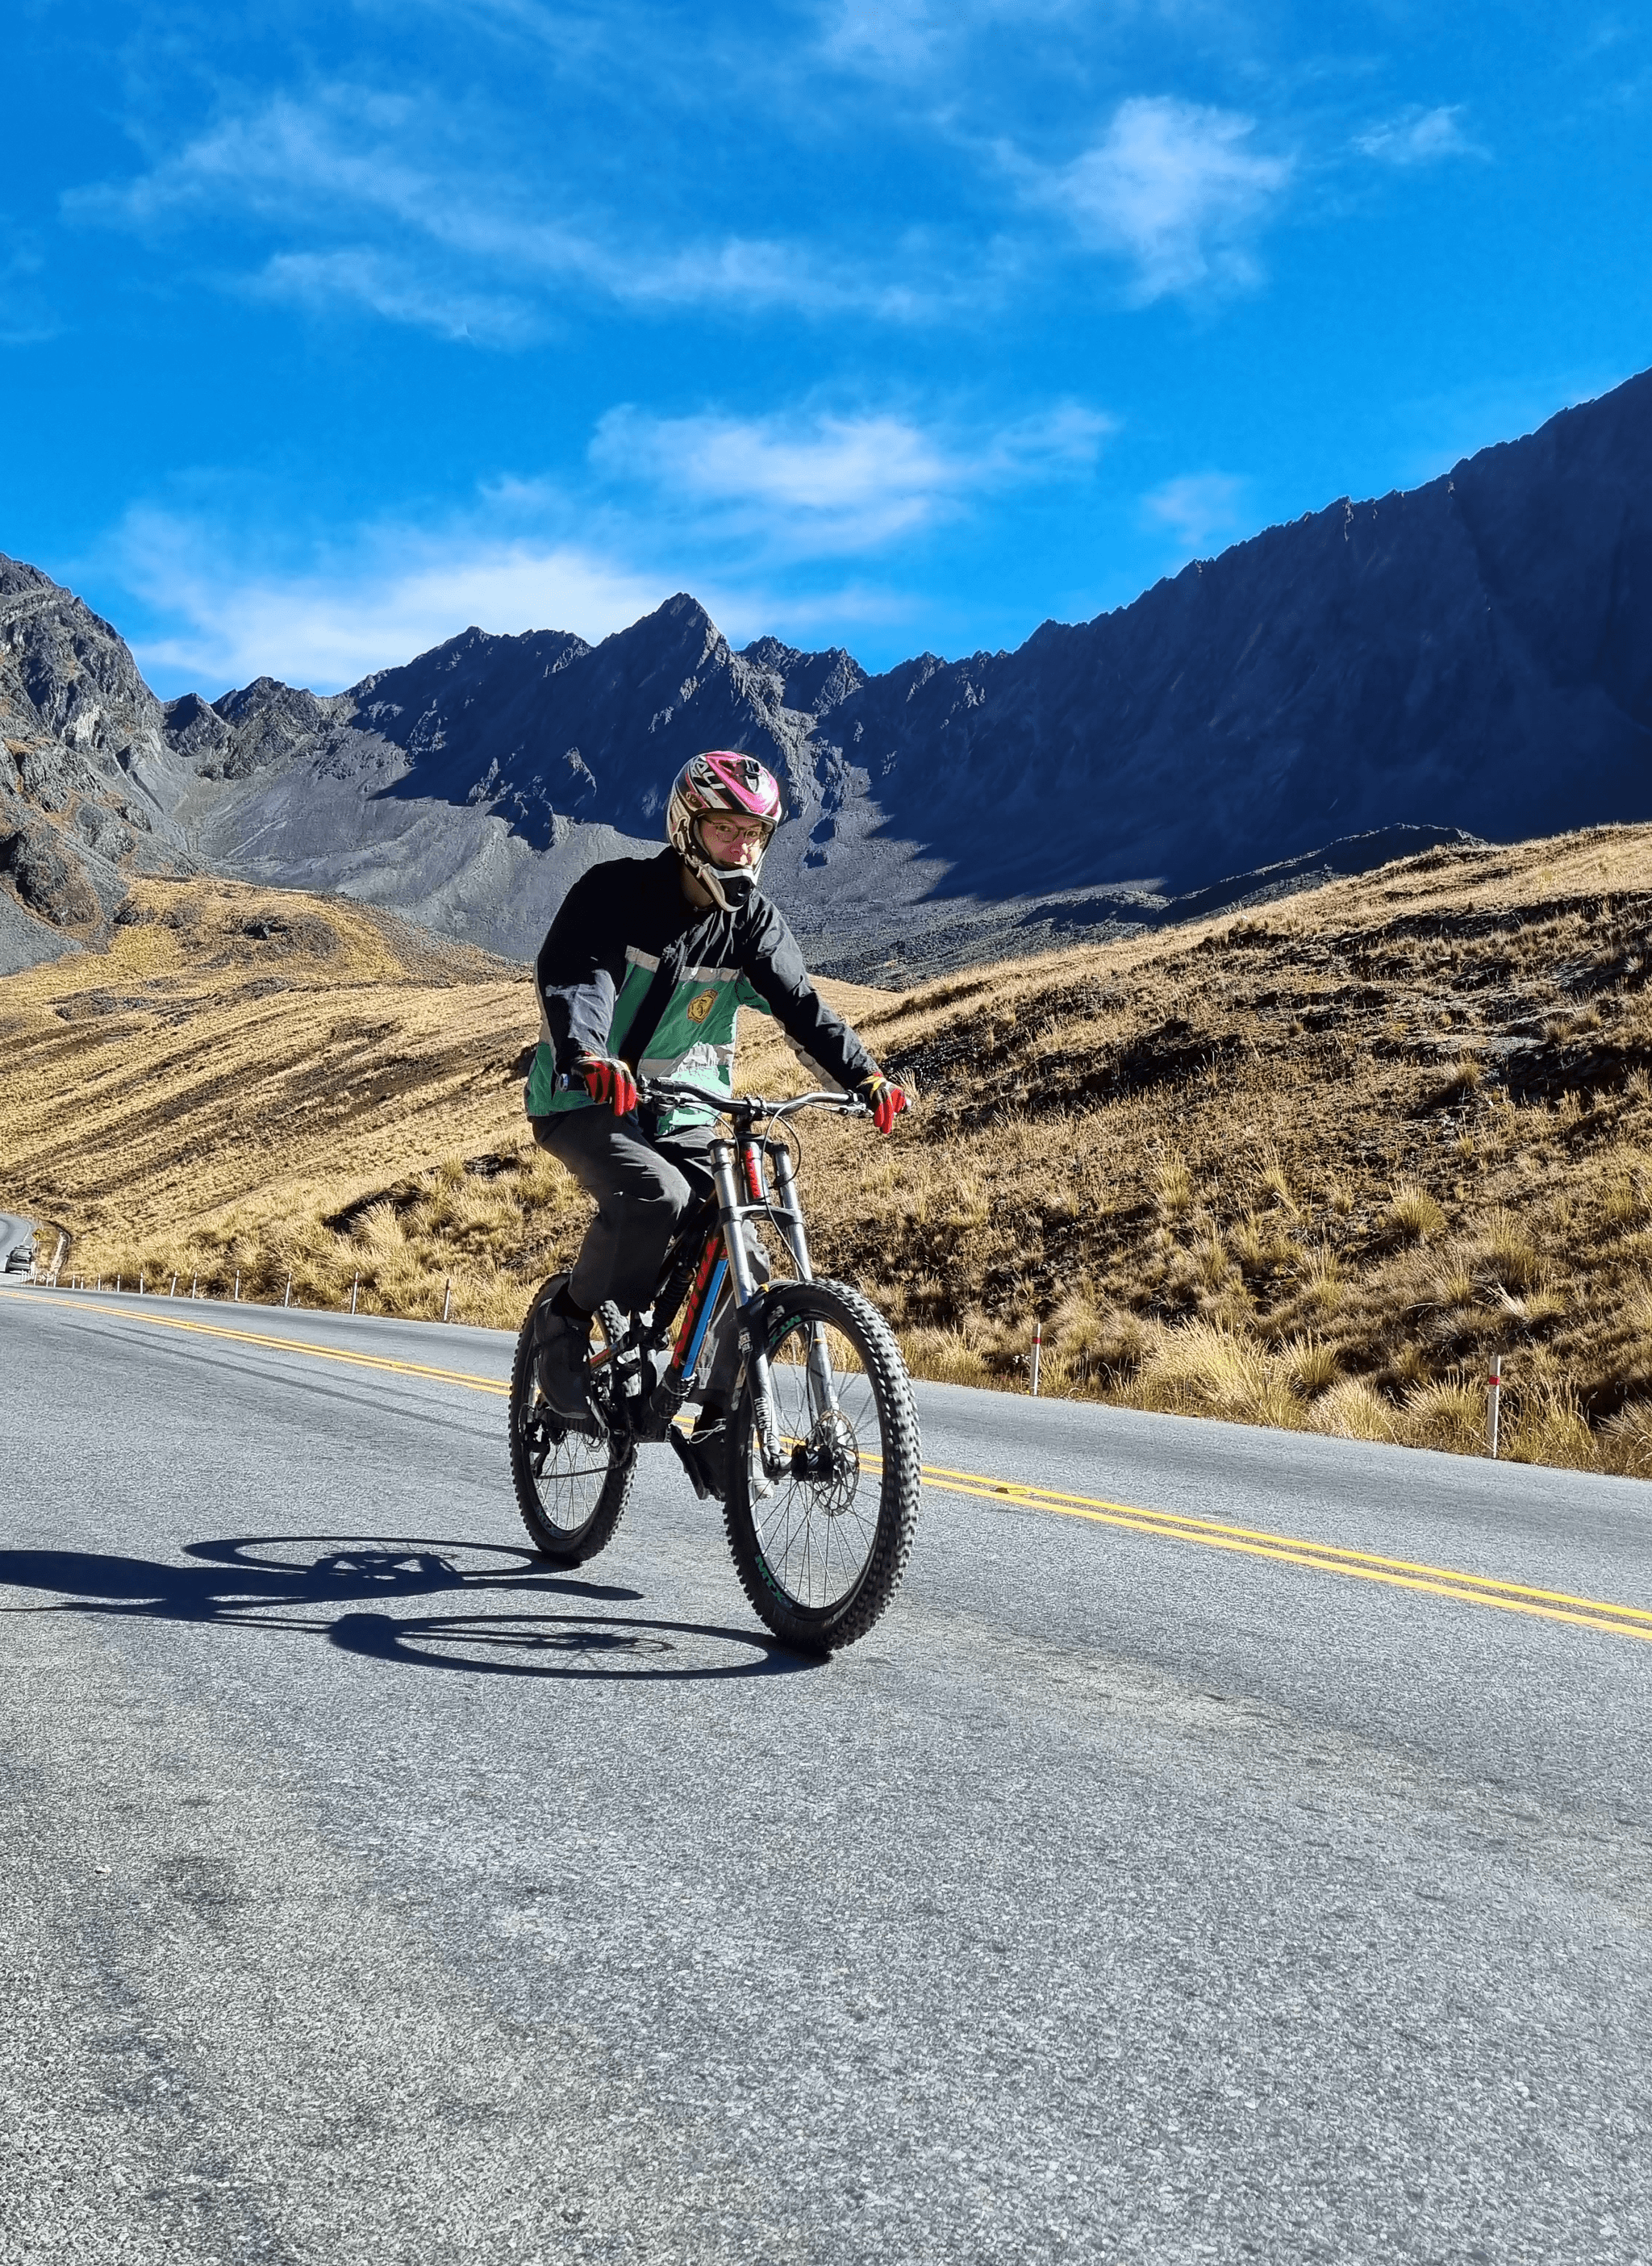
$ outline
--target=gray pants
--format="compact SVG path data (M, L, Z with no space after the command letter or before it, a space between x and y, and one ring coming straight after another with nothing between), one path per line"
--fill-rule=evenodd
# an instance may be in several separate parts
M627 1313L648 1305L656 1286L663 1254L686 1210L713 1188L707 1151L723 1129L716 1125L692 1127L650 1140L634 1116L621 1120L607 1107L591 1106L530 1120L536 1143L559 1159L598 1207L573 1269L569 1288L574 1302L589 1312L609 1299Z

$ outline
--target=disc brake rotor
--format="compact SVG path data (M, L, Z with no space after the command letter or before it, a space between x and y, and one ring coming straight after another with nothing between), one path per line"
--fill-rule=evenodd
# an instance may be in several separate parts
M807 1440L794 1447L792 1457L792 1478L809 1487L816 1507L830 1519L842 1517L852 1504L859 1480L859 1446L853 1429L839 1412L816 1422Z

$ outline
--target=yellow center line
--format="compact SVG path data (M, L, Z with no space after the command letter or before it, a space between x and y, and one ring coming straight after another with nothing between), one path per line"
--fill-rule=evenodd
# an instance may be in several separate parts
M1402 1572L1410 1563L1261 1531L1235 1528L1120 1504L1103 1508L1083 1498L1064 1498L1039 1490L925 1466L924 1480L936 1490L988 1500L1011 1501L1027 1508L1141 1532L1158 1539L1182 1541L1307 1568L1625 1636L1652 1644L1652 1613L1643 1609L1505 1583L1454 1569L1422 1566Z
M1652 1609L1630 1606L1228 1523L1039 1488L948 1467L925 1465L921 1476L935 1490L1081 1520L1306 1568L1629 1637L1652 1644ZM78 1297L70 1311L92 1312L198 1335L448 1384L508 1399L509 1385L471 1373L153 1312L149 1308L94 1305ZM0 1292L0 1297L27 1298L29 1291Z
M1652 1609L1626 1606L1314 1540L1173 1512L992 1480L980 1474L925 1466L924 1479L942 1491L984 1493L1025 1502L1027 1506L1109 1523L1111 1516L1124 1515L1136 1524L1147 1520L1171 1538L1256 1546L1272 1552L1309 1553L1317 1559L1338 1561L1352 1571L1356 1567L1467 1585L1539 1602L1586 1609L1643 1622L1652 1634Z
M220 1339L378 1371L454 1384L508 1399L508 1383L437 1366L399 1361L360 1351L339 1349L282 1337L156 1313L144 1306L116 1307L77 1300L70 1312L91 1312L194 1334ZM25 1298L26 1292L8 1292L0 1295Z

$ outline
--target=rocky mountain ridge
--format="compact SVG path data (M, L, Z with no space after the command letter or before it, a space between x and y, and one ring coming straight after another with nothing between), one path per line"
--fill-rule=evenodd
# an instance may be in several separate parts
M0 917L64 939L107 907L121 871L204 865L251 880L345 891L492 949L526 956L574 875L629 842L657 842L665 784L686 755L710 744L749 747L784 778L790 812L764 871L821 965L873 982L1248 901L1463 834L1509 840L1652 814L1652 392L1650 372L1414 492L1334 506L1188 566L1129 606L1077 627L1047 623L1018 650L945 662L928 654L871 676L842 648L808 654L764 637L737 652L686 593L596 646L562 631L496 636L476 628L331 697L261 678L218 699L154 700L113 631L34 569L0 562L0 861L11 886Z
M34 567L0 556L0 970L36 961L107 921L125 897L127 873L168 874L194 867L186 836L173 814L191 779L188 761L169 742L164 713L115 630Z

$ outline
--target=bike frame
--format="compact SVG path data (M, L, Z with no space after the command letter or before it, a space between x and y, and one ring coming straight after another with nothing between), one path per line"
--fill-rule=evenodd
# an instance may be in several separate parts
M787 1246L799 1281L814 1280L808 1239L790 1144L784 1134L764 1130L808 1107L830 1107L842 1114L865 1115L865 1104L840 1093L815 1092L773 1103L751 1096L724 1103L694 1087L656 1082L640 1087L643 1100L712 1109L731 1121L735 1137L714 1141L709 1153L718 1212L699 1251L664 1375L647 1400L651 1422L635 1428L641 1436L662 1437L695 1385L709 1374L720 1307L731 1303L742 1356L731 1406L749 1378L758 1442L765 1474L771 1483L790 1469L792 1448L781 1440L762 1326L767 1286L756 1279L744 1229L748 1219L771 1218ZM837 1392L824 1327L817 1324L812 1332L808 1371L811 1408L817 1422L837 1412ZM629 1341L592 1357L593 1371L632 1351L640 1362L641 1349ZM660 1286L663 1297L675 1270L668 1270Z

